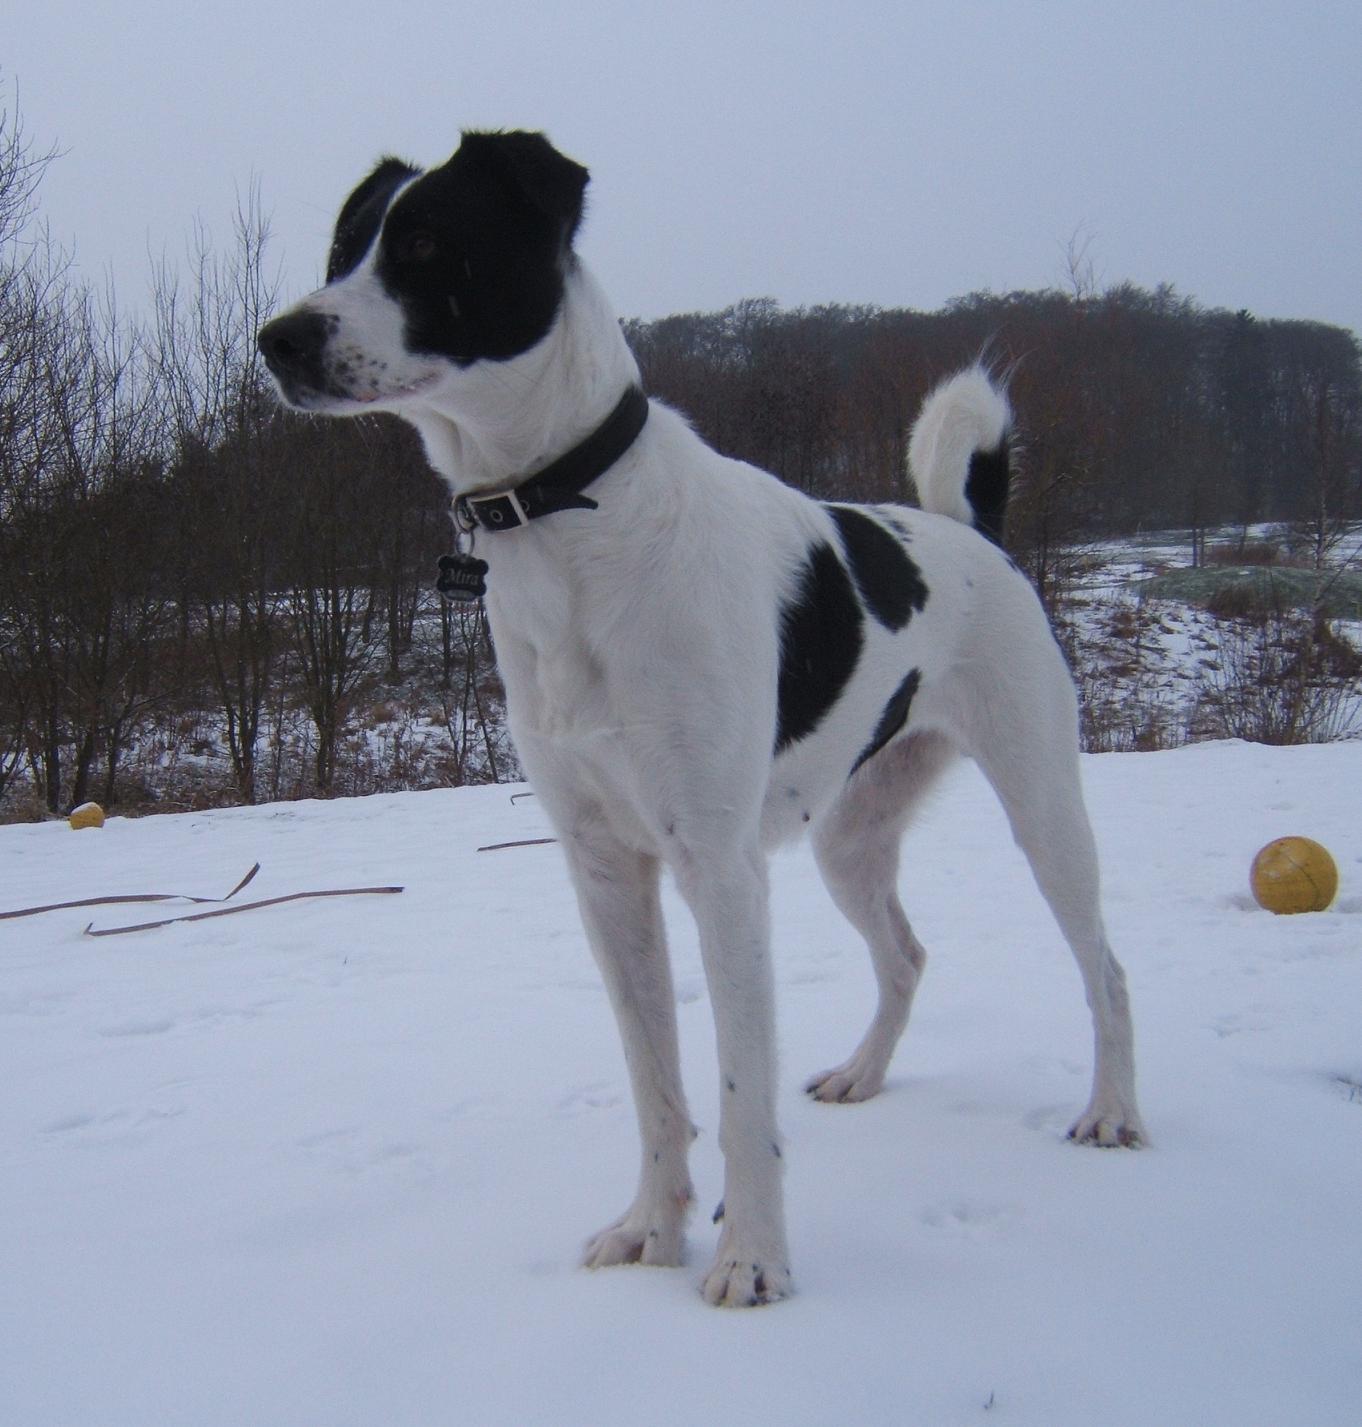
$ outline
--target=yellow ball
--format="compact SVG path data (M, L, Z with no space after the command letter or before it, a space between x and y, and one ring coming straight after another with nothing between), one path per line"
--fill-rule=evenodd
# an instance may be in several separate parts
M1275 839L1259 851L1252 863L1250 881L1254 898L1264 909L1280 914L1325 910L1333 900L1338 886L1337 868L1328 850L1313 840L1296 835Z
M73 809L68 818L70 828L79 829L90 827L99 828L103 826L105 821L105 815L103 810L96 802L86 802Z

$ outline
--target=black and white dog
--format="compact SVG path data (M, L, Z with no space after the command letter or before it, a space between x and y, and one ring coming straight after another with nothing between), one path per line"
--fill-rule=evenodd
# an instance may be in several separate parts
M766 850L808 828L831 897L867 942L879 981L879 1005L863 1041L845 1063L812 1079L807 1090L822 1102L862 1101L880 1090L925 961L896 892L900 836L921 796L958 753L974 757L994 788L1082 973L1096 1035L1093 1094L1070 1136L1103 1146L1140 1144L1127 987L1102 926L1096 853L1079 786L1075 692L1034 591L995 544L1007 496L1010 408L982 370L963 371L929 397L911 436L909 463L924 509L821 504L705 445L678 414L640 396L638 369L603 293L572 250L588 173L535 133L468 133L448 163L428 173L387 158L347 198L337 222L325 286L264 327L258 342L288 404L336 415L396 411L416 427L488 569L486 600L518 752L561 838L586 927L622 1032L642 1139L641 1178L632 1205L587 1245L586 1264L679 1264L692 1192L686 1159L693 1131L679 1075L675 1007L658 894L664 863L696 916L717 1030L725 1181L722 1238L702 1291L714 1305L766 1304L792 1291L782 1200ZM454 581L476 584L481 567L465 555Z

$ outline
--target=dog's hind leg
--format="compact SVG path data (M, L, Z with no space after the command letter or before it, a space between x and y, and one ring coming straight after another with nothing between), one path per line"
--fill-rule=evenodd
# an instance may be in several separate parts
M687 1167L687 1154L693 1134L680 1076L674 993L659 898L658 860L620 844L599 820L586 813L565 825L563 842L587 934L607 988L621 1033L642 1141L640 1182L635 1199L625 1214L588 1241L582 1262L590 1268L633 1263L673 1267L681 1262L685 1222L693 1197Z
M878 986L878 1006L863 1040L846 1063L814 1077L805 1087L812 1098L829 1103L862 1101L876 1094L882 1087L889 1062L908 1021L914 994L927 958L904 913L897 891L900 841L913 809L956 753L949 743L940 736L923 732L891 744L860 768L814 830L813 845L817 863L834 902L865 940L871 954Z
M962 702L968 747L1003 804L1014 836L1078 963L1093 1021L1095 1055L1091 1101L1068 1133L1073 1140L1105 1146L1139 1146L1146 1138L1136 1102L1132 1021L1124 971L1110 948L1101 913L1098 857L1082 794L1078 753L1076 697L1058 651L1046 636L1044 653L1026 670L993 668L988 686L978 688Z

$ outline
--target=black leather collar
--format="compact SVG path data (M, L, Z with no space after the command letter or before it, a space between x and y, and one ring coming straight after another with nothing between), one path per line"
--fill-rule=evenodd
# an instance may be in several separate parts
M518 528L533 519L569 508L597 509L598 503L582 492L626 452L641 431L648 417L649 402L639 386L630 387L604 422L583 441L541 471L514 486L495 492L459 496L453 504L458 525L467 532L477 528L492 533Z

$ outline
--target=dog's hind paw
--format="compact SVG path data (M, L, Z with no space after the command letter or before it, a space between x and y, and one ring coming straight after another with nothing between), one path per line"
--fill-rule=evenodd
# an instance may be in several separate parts
M790 1296L794 1290L789 1266L737 1260L721 1253L702 1284L702 1294L710 1305L724 1307L752 1307L773 1303Z
M812 1098L823 1103L856 1103L870 1099L882 1089L884 1081L884 1071L882 1067L870 1064L857 1055L843 1065L815 1076L805 1084L805 1092Z

